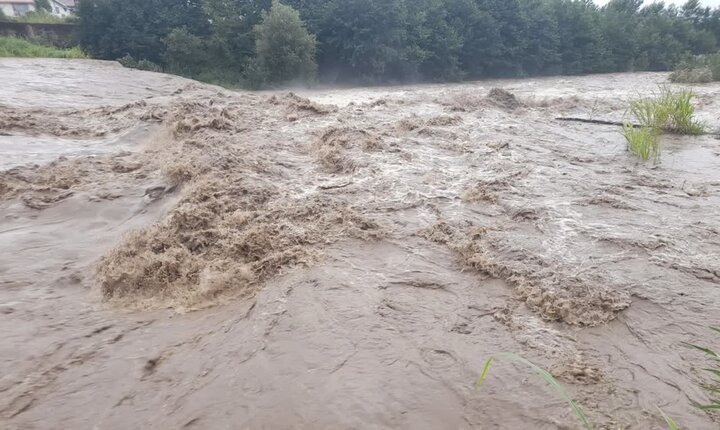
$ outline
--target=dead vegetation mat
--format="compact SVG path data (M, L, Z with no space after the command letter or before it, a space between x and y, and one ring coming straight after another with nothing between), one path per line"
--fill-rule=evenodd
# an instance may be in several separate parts
M372 239L382 236L382 228L351 205L321 193L309 194L301 192L304 179L301 172L293 168L295 157L302 157L301 150L291 147L281 136L266 142L260 134L263 122L284 121L287 110L304 109L314 103L293 95L267 101L251 96L239 103L235 100L182 101L172 109L167 122L175 141L166 148L163 171L170 182L183 188L180 201L159 223L132 233L102 258L97 267L97 283L104 300L135 308L171 307L179 309L195 308L214 303L225 298L252 295L268 279L290 266L307 264L318 259L323 246L345 237ZM278 151L257 151L258 144ZM311 107L314 114L321 115L325 111ZM282 157L286 150L288 159Z
M6 133L11 132L20 132L33 135L43 134L61 137L84 138L96 138L123 131L140 121L151 122L162 122L167 114L167 110L163 106L142 101L115 106L85 109L72 109L56 110L32 108L13 108L0 105L0 130Z
M346 202L321 191L307 194L315 178L301 166L314 163L305 147L292 143L292 137L267 131L279 129L291 114L296 119L328 115L338 110L335 106L318 104L291 93L268 98L252 94L234 94L191 88L176 97L165 107L141 101L117 107L62 111L1 108L0 126L4 130L83 138L130 131L140 121L161 122L161 130L137 152L74 158L61 158L46 165L23 166L0 172L0 200L18 199L30 208L45 209L81 191L94 192L100 189L157 185L180 193L178 201L159 222L128 234L98 261L95 283L104 301L136 309L158 308L193 309L213 304L226 298L252 295L266 280L291 266L307 264L320 258L323 246L345 237L372 239L383 236L383 228ZM338 170L350 170L354 163L340 152L356 148L360 151L380 150L382 143L378 137L360 130L340 128L328 131L318 140L317 155Z
M561 321L572 325L587 326L594 326L605 323L615 318L616 313L630 306L631 299L627 293L603 284L603 280L588 275L584 276L569 272L564 266L556 264L521 247L514 247L503 240L491 230L475 227L459 228L441 221L419 232L420 236L437 243L444 244L457 253L460 261L464 266L503 280L513 286L516 294L526 305L544 319L550 321Z

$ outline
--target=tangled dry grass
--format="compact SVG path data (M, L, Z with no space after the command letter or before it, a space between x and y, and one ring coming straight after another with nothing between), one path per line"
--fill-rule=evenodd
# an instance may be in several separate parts
M522 105L518 100L515 95L508 91L504 89L500 88L492 88L489 92L488 96L488 100L493 104L501 108L508 110L514 110L520 108Z
M379 136L368 131L350 127L330 127L321 132L319 137L313 142L312 150L315 154L317 159L320 163L327 171L335 173L349 173L355 170L358 166L358 157L349 157L350 152L357 152L358 149L364 152L369 152L380 151L384 148L384 144Z
M133 233L101 260L97 272L98 282L105 299L145 306L159 303L182 307L194 306L226 296L246 296L252 294L262 282L289 266L309 263L317 259L320 246L342 237L374 238L382 235L378 224L364 218L350 207L318 197L296 198L285 195L281 188L268 184L258 184L238 178L227 180L208 175L191 184L184 197L162 222Z
M309 263L319 258L321 247L343 237L370 239L382 236L382 228L347 204L322 194L303 194L295 191L299 179L284 160L253 150L258 138L258 125L264 121L278 123L288 111L308 110L318 115L331 111L291 94L283 98L276 98L267 103L255 97L242 102L221 100L181 102L174 107L167 122L174 139L152 149L164 159L162 170L172 185L182 185L182 198L161 222L131 234L101 260L97 269L97 282L105 300L133 307L154 307L195 308L229 297L252 295L264 281L290 266ZM322 147L330 149L321 160L340 162L330 153L357 144L369 151L380 146L379 140L360 130L337 129L328 131L321 137ZM301 156L299 148L287 148L289 158ZM279 140L266 143L281 146L286 143ZM333 164L346 171L349 165Z
M144 100L119 106L84 109L71 109L58 111L43 109L27 109L11 108L0 105L0 130L7 131L21 131L25 134L44 134L56 136L65 136L83 139L106 136L113 133L118 133L131 127L139 121L152 122L162 122L167 114L167 109L163 105L149 103Z
M339 111L338 110L337 106L325 104L316 103L306 98L298 96L291 92L281 96L275 95L270 97L268 101L273 105L282 106L285 108L286 118L289 121L296 121L304 116L313 115L323 115Z
M457 253L460 262L465 266L497 278L503 279L513 286L518 298L544 319L550 321L562 321L571 325L594 326L612 320L617 312L628 307L631 301L627 293L600 285L597 279L592 279L571 273L540 256L521 248L512 249L512 246L496 238L492 231L485 228L473 227L461 229L442 221L418 232L420 236L437 243L444 244Z

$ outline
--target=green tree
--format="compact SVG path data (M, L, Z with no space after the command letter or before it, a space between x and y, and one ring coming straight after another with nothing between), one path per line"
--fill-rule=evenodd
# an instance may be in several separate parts
M158 63L162 61L165 48L164 40L174 28L185 27L190 29L193 34L207 33L208 21L203 13L199 0L83 0L79 2L78 13L80 21L79 32L80 43L84 50L94 57L104 59L116 59L129 55L138 60L143 59Z
M522 56L522 63L524 72L531 75L538 75L558 73L562 70L560 62L560 36L557 19L545 0L524 0L521 5L527 28L527 39L525 43L525 50Z
M686 55L687 50L681 39L683 34L687 33L687 29L678 28L677 23L684 27L683 23L678 22L676 10L667 8L661 3L653 3L643 8L640 13L641 19L637 35L639 50L638 60L639 69L644 70L658 71L669 70ZM675 36L680 34L680 40Z
M496 58L502 55L502 40L500 32L500 23L488 12L480 8L476 0L449 0L448 5L448 11L451 21L457 24L464 43L460 58L460 62L467 77L476 79L487 76L491 73L488 58Z
M577 74L610 71L611 67L607 66L606 44L602 36L599 11L592 0L550 0L558 23L560 42L559 52L561 57L562 73L567 74Z
M607 69L614 71L628 71L635 69L635 62L638 52L638 41L637 32L639 20L638 12L642 4L642 0L611 0L602 11L601 18L602 36L605 41L608 52L608 60Z
M208 48L214 52L214 57L219 67L225 67L235 69L240 74L254 54L256 49L255 40L255 26L261 21L263 11L270 9L271 0L203 0L203 9L210 23L211 34L207 37L208 41Z
M183 27L173 29L164 40L165 50L163 57L164 62L169 70L175 73L191 77L198 77L203 71L213 60L212 51L208 45L208 41L196 35L190 33L187 28Z
M289 6L281 4L278 0L273 0L270 12L263 12L261 20L254 30L256 38L256 54L253 73L258 72L265 82L269 84L285 83L292 81L311 82L316 78L317 66L315 61L316 49L316 41L315 36L309 34L297 11Z
M51 12L52 8L49 0L35 0L34 3L35 3L35 7L37 11Z
M492 54L485 58L485 64L486 74L493 76L517 76L523 74L522 66L524 53L528 42L527 24L522 15L520 4L518 0L479 0L481 10L485 11L494 18L495 22L499 23L498 28L499 39L497 43L496 54Z
M331 79L371 81L406 79L408 75L415 76L423 55L412 42L413 39L408 31L408 10L405 0L330 0L324 11L320 30L317 34L321 48L319 58L320 66L327 71L326 76L333 75Z
M452 22L446 4L446 0L417 0L416 7L408 10L407 17L405 23L407 38L405 53L406 58L411 58L413 62L407 61L404 73L406 79L419 80L456 80L463 77L459 56L463 48L464 41L460 33L458 23Z
M706 30L712 33L716 41L716 43L720 44L720 6L713 10L710 14L705 24Z
M711 13L711 8L707 7L702 7L699 0L688 0L681 8L681 13L684 18L691 20L696 27L701 28L705 21L710 17Z

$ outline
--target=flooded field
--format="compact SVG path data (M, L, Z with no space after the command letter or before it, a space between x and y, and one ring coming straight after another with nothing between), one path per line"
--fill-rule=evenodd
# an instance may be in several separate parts
M623 74L415 86L256 93L234 92L167 75L128 70L104 61L0 60L0 281L0 427L14 429L97 428L240 428L579 429L576 418L555 391L528 369L498 359L480 390L474 384L489 356L514 351L550 371L566 388L598 429L665 429L658 407L686 429L717 429L720 417L697 410L690 401L707 401L701 386L706 358L681 344L719 345L708 326L720 324L720 141L714 136L663 136L661 164L642 163L628 153L619 127L558 121L560 116L622 121L630 99L667 81L665 74ZM720 84L695 86L698 116L713 129L720 126Z

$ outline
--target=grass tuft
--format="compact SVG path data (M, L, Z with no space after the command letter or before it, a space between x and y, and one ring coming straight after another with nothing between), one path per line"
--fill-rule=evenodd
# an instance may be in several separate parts
M641 126L648 129L663 129L668 122L669 116L669 112L666 104L662 103L660 97L655 97L653 98L645 98L633 101L630 105L630 110L633 115Z
M662 89L661 98L663 104L668 112L669 117L665 125L664 130L674 133L689 135L700 135L705 131L703 125L698 121L694 119L694 114L695 110L692 104L692 100L694 96L691 90L680 90L674 93L670 88L666 87Z
M676 422L671 418L665 414L663 410L656 406L661 415L665 421L667 425L670 430L680 430L680 428Z
M643 160L646 161L652 157L656 163L659 159L660 153L659 135L655 129L645 126L638 128L633 127L632 125L626 124L623 131L628 147L628 151L638 156Z
M650 98L644 98L631 102L630 111L639 122L641 126L678 134L693 135L703 134L704 130L703 124L694 119L695 110L692 101L694 95L691 90L683 89L676 91L667 86L661 86L658 93Z
M13 37L0 37L0 57L46 58L88 58L78 47L63 49L41 45L21 38Z
M659 159L660 151L659 139L662 132L689 135L699 135L705 132L704 125L694 118L695 110L692 101L694 96L691 90L683 89L675 91L667 86L661 86L659 92L650 97L639 99L631 102L629 110L639 123L639 127L635 127L629 124L625 124L623 133L628 145L628 150L644 160L652 158L657 163Z

